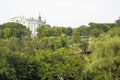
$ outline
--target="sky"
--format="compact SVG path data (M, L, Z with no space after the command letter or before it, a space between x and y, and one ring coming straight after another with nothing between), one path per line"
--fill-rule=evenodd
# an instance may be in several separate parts
M11 18L22 15L26 17L26 18L33 17L37 19L40 13L41 16L43 20L46 20L47 24L50 24L52 26L56 26L73 27L79 27L81 25L87 25L91 22L104 23L112 23L120 17L120 0L0 0L0 24L4 23L10 18Z

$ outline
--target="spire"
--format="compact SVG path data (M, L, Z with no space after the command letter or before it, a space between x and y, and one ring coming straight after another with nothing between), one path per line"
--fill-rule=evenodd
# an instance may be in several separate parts
M38 21L39 20L41 20L41 15L39 11Z
M41 18L40 11L39 13L38 20L38 24L42 24L43 22Z
M40 17L40 13L39 11L39 15Z

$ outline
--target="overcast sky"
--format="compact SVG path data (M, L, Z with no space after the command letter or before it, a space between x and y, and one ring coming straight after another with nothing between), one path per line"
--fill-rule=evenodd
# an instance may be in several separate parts
M0 0L0 23L2 23L6 21L7 19L21 15L25 16L27 18L32 17L37 18L40 12L42 19L46 19L46 22L51 25L54 26L66 26L77 27L81 25L86 25L90 22L96 22L100 23L105 22L105 23L109 22L109 23L113 22L117 19L119 18L120 14L120 0Z

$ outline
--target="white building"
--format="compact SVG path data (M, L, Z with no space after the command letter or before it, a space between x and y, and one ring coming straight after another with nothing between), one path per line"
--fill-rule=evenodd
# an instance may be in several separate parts
M20 16L12 18L9 19L8 22L14 22L19 23L24 25L31 30L31 36L33 37L37 36L37 30L36 32L37 27L45 23L45 21L44 23L41 19L41 16L39 15L38 19L30 18L26 19L24 16Z

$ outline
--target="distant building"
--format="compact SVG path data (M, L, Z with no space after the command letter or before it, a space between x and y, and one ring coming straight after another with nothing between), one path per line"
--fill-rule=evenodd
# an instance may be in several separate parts
M19 23L24 25L31 30L31 37L33 37L37 36L37 30L36 32L37 27L46 23L47 22L42 21L40 14L38 18L39 19L35 19L32 17L27 19L23 16L19 16L12 18L9 19L8 22L14 22Z

